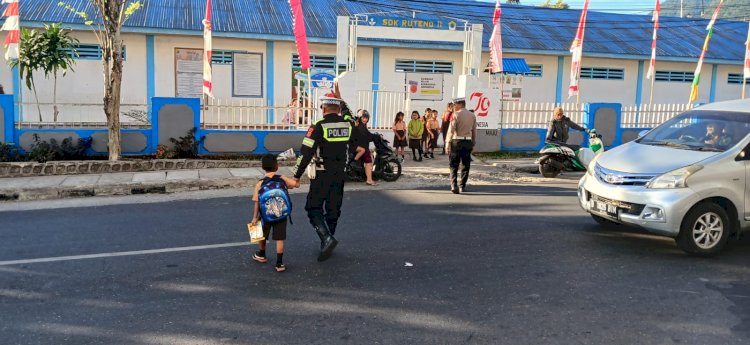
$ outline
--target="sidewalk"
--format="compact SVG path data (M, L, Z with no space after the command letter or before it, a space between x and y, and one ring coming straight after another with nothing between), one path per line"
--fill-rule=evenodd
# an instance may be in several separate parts
M261 168L214 168L212 169L174 170L147 172L90 174L86 175L68 175L8 178L0 178L0 202L56 199L78 197L130 195L158 193L158 194L205 190L251 188L263 175ZM408 155L402 165L402 177L395 183L380 181L376 189L400 189L448 184L449 171L447 155L435 155L436 159L425 159L421 162L415 162ZM532 160L503 160L483 162L474 156L471 173L471 184L522 182L539 182L539 178L525 172L536 169ZM280 167L279 173L289 176L293 174L291 167ZM365 184L353 182L346 187L359 189ZM310 183L304 176L301 183ZM544 182L551 182L556 179L548 179Z

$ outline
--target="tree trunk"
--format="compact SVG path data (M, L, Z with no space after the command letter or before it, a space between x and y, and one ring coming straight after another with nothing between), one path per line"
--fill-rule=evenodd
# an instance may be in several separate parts
M107 38L112 58L110 61L105 61L105 87L104 108L107 118L108 134L109 161L118 161L121 157L120 109L121 97L122 67L122 43L119 28L115 28Z
M57 97L56 99L57 93L57 74L56 72L54 76L53 97L53 122L56 124L58 120L58 116L59 112L57 104Z
M36 100L36 104L38 109L39 117L39 121L40 123L43 122L43 119L40 104L37 92L35 83L32 82L32 86L34 95Z

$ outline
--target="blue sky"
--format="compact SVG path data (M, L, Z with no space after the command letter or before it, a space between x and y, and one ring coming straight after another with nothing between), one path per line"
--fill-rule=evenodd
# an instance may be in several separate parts
M623 13L630 14L645 14L650 12L653 8L655 4L655 0L592 0L589 5L589 9L592 10ZM573 8L579 9L583 6L584 0L563 0ZM521 4L528 5L535 5L546 2L544 0L521 0ZM551 0L551 2L555 2L555 0ZM506 2L501 0L502 3ZM493 0L489 2L494 2Z

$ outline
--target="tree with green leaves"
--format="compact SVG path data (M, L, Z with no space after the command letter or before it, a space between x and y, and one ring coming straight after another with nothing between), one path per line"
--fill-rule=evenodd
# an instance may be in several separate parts
M20 76L25 82L27 88L33 92L36 100L40 122L43 122L42 114L33 73L43 69L44 53L45 47L43 35L35 30L31 30L23 27L20 32L19 43L19 55L18 59L9 60L8 63L11 68L18 68Z
M79 40L70 36L70 31L62 28L61 24L57 24L45 25L45 30L43 34L44 52L44 57L42 67L47 78L51 75L54 79L53 92L53 119L56 124L59 113L57 102L57 81L58 75L61 71L63 76L67 75L68 70L73 71L73 66L75 63L74 56L77 55L75 49Z
M86 25L90 26L94 32L102 50L102 59L104 83L104 110L107 120L109 161L119 161L121 157L120 112L121 94L123 71L123 41L121 37L122 27L129 17L143 6L143 2L136 0L89 0L94 10L94 15L90 15L62 2L58 4L84 19Z
M546 0L546 1L538 6L542 7L560 9L569 9L569 5L561 0L557 0L554 4L550 0Z

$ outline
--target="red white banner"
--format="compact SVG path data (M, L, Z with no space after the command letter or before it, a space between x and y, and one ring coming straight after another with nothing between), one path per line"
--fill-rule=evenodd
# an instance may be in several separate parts
M310 67L310 58L307 39L304 19L304 15L302 7L301 0L289 0L293 19L293 28L300 62L302 70L308 70Z
M19 0L3 0L2 3L8 5L1 16L6 17L5 22L0 30L1 31L7 31L7 35L4 42L5 54L5 60L17 59L19 55L19 47L18 49L19 41L20 20L19 11Z
M650 64L649 69L647 75L647 79L651 79L655 75L656 59L657 32L659 28L660 3L661 2L657 0L656 1L655 9L653 15L654 26L653 33L652 50Z
M572 44L570 50L572 54L572 59L570 76L569 97L579 94L579 83L581 67L583 44L587 14L589 0L586 0L583 7L575 39Z
M212 69L212 23L211 0L207 0L206 15L203 21L204 31L204 47L203 70L203 94L209 97L213 98Z
M744 78L750 78L750 28L749 26L748 33L748 38L746 44L746 53L744 67Z
M496 0L496 4L493 17L493 31L489 42L490 50L490 73L502 73L503 69L502 36L501 37L502 29L500 23L501 13L502 15L500 1Z

